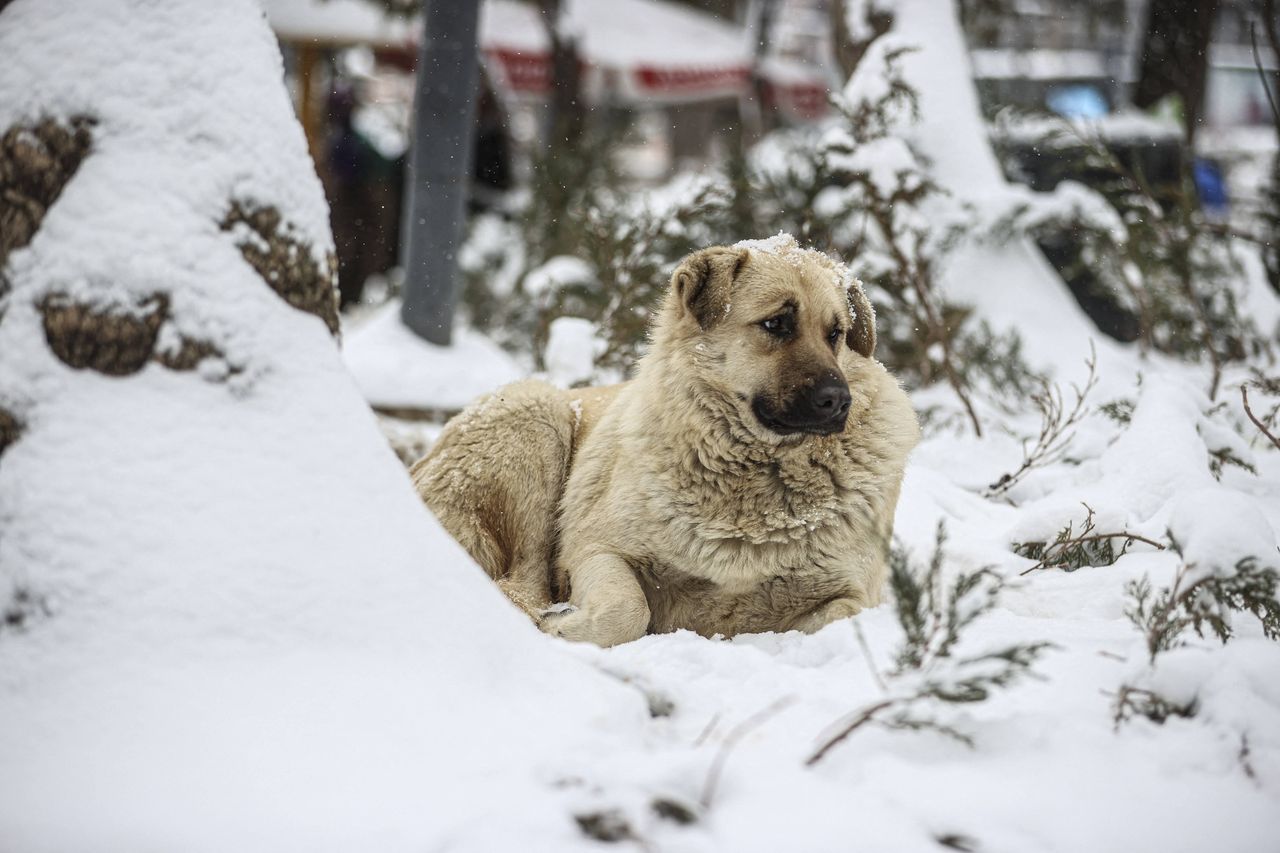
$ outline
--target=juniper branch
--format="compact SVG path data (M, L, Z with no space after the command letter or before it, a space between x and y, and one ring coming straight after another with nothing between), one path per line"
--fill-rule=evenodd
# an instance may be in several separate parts
M1070 522L1060 531L1052 543L1038 542L1015 543L1013 550L1021 556L1039 560L1033 565L1019 573L1024 576L1038 570L1053 567L1071 570L1085 566L1113 565L1134 542L1140 542L1151 546L1158 550L1165 550L1165 544L1127 530L1113 533L1095 533L1094 510L1087 504L1083 504L1087 513L1080 534L1074 534L1074 522ZM1115 552L1112 542L1117 539L1124 539L1119 552ZM1103 547L1094 549L1087 547L1096 543L1103 543Z
M1042 642L1017 644L965 658L955 658L951 654L962 633L981 616L994 607L1002 581L988 569L960 574L948 590L940 583L945 532L940 523L933 555L922 575L912 570L906 553L897 547L890 552L890 578L898 621L904 632L903 644L896 656L896 668L887 675L892 681L918 675L908 688L848 715L836 724L834 733L826 736L804 764L811 767L860 729L873 721L897 729L930 729L972 745L970 736L933 718L924 710L931 702L966 703L985 701L993 692L1031 674L1033 664L1050 645ZM886 690L885 682L877 676L877 682Z

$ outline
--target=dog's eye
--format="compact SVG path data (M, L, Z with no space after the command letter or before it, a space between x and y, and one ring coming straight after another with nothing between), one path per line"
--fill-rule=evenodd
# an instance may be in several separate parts
M772 335L779 337L784 337L788 335L790 331L790 325L789 318L783 315L779 315L765 320L760 323L761 328Z
M843 331L838 327L836 327L828 334L828 343L834 348L838 346Z

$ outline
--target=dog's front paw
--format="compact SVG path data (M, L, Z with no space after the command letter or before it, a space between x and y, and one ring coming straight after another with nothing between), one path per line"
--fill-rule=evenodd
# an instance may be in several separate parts
M571 641L590 642L603 647L611 646L637 639L645 634L648 621L647 605L640 614L632 608L614 607L603 611L587 607L564 610L557 612L545 611L538 625L544 632Z
M542 631L551 635L574 641L592 641L590 634L591 621L583 610L563 602L541 612L537 625Z
M566 614L578 611L577 607L567 602L558 602L541 609L534 614L534 619L539 628L550 633L549 629L546 626L550 623L562 617Z

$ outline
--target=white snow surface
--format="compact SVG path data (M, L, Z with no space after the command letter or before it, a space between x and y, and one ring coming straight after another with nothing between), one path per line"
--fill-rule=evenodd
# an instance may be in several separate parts
M0 480L0 602L22 589L39 602L26 626L0 628L0 847L7 852L75 850L289 851L420 850L456 842L487 850L495 828L514 824L530 834L528 849L566 849L579 838L563 807L545 813L565 767L615 749L614 732L643 725L648 716L638 694L557 650L508 604L428 514L388 448L321 321L290 308L256 276L217 224L234 193L274 204L324 251L328 211L284 91L279 51L253 2L18 1L0 14L0 123L89 112L96 118L93 151L56 202L31 246L13 254L0 338L0 396L28 425L20 441L5 452ZM106 302L159 287L174 289L174 323L212 336L244 370L227 382L150 366L123 379L67 368L48 351L34 304L54 283Z
M524 278L523 286L527 294L537 297L549 298L557 291L567 285L590 283L596 279L596 272L590 264L575 256L562 255L551 258L528 273Z
M427 410L458 410L470 402L480 390L489 390L520 378L521 373L513 359L488 338L459 324L453 329L453 342L448 346L440 346L421 339L400 321L400 300L391 300L346 337L343 348L343 358L364 397L371 405L390 408L411 408Z
M155 4L135 0L17 0L0 15L0 126L44 113L96 115L95 147L29 247L13 254L0 338L0 402L20 409L29 427L0 468L0 600L21 585L46 603L25 629L0 628L0 843L5 853L60 851L597 851L573 817L616 809L639 839L618 849L677 851L935 851L944 837L990 852L1274 851L1280 824L1280 647L1243 618L1230 645L1195 638L1150 670L1140 633L1123 617L1127 581L1171 582L1178 558L1140 545L1109 567L1031 572L1010 544L1051 534L1093 506L1097 524L1157 537L1174 528L1191 559L1216 566L1250 551L1273 566L1280 515L1280 453L1246 445L1260 473L1208 472L1208 450L1253 435L1238 413L1207 400L1203 373L1107 347L1095 403L1125 397L1135 405L1127 426L1093 413L1078 428L1066 461L1032 473L1004 501L982 498L982 487L1015 466L1035 418L984 412L998 426L983 440L935 429L911 458L896 533L924 561L939 519L948 524L948 573L986 566L1016 582L960 649L1043 640L1055 643L1032 679L980 704L937 709L938 718L973 737L973 749L935 733L863 728L812 770L802 764L825 731L883 696L871 670L888 670L901 635L889 604L857 616L869 656L846 620L810 636L793 633L710 640L682 631L603 650L545 638L508 604L422 507L320 321L287 307L253 274L217 223L232 192L275 203L320 250L328 247L323 199L280 84L280 56L249 0ZM126 298L160 282L176 291L173 324L212 336L244 370L225 382L153 366L124 379L70 370L48 353L33 302L51 286L76 286L98 299ZM1088 336L1041 277L1015 286L1035 262L990 248L966 261L978 312L1019 324L1042 356L1073 365L1088 352ZM1113 725L1110 694L1132 680L1199 703L1195 718ZM385 358L399 332L392 306L346 340L346 360ZM504 381L450 356L430 375L463 401ZM686 827L656 815L655 798L690 804L698 818ZM401 367L405 388L421 378Z
M572 317L559 317L550 324L544 358L548 377L552 382L565 387L590 380L596 372L595 361L604 351L606 343L598 337L596 325L587 319Z

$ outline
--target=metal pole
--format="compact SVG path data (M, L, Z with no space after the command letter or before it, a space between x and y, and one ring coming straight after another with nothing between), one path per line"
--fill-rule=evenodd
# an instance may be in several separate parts
M452 322L460 285L456 256L463 237L472 154L472 138L478 70L477 28L479 0L423 0L423 36L418 63L414 109L413 145L407 169L405 202L402 217L404 284L401 317L405 325L433 344L448 345L451 340Z

